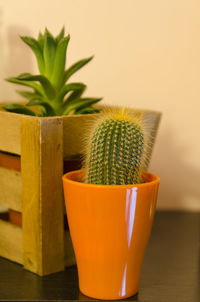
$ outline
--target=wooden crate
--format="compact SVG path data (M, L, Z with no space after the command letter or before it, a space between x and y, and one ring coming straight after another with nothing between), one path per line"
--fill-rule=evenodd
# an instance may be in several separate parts
M22 213L22 228L0 219L0 256L22 264L24 268L42 276L59 271L63 270L65 266L74 264L75 260L69 232L64 231L64 205L62 187L63 163L63 159L81 153L82 147L82 139L88 126L94 121L97 115L87 115L60 117L52 117L44 118L22 115L0 111L0 151L20 155L21 159L21 171L7 167L0 167L0 204L8 208ZM143 117L152 123L149 131L155 133L157 129L161 115L157 112L138 110L139 114L143 113Z

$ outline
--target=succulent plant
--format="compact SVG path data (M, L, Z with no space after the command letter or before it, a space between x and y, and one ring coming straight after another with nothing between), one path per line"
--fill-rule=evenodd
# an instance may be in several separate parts
M94 184L115 185L134 184L142 182L142 178L141 174L146 164L146 133L144 129L144 126L140 118L133 117L124 110L119 111L121 112L105 114L97 123L92 130L90 136L85 159L86 178L86 182Z
M82 83L67 83L70 77L77 71L91 61L93 57L80 60L67 69L65 71L66 53L70 37L65 35L64 27L56 37L55 37L46 29L44 34L39 33L38 40L25 36L21 38L32 50L36 57L40 74L36 75L33 75L29 73L23 73L16 77L12 77L5 79L9 82L25 86L32 88L32 91L16 91L22 96L29 100L26 106L19 104L8 104L3 107L6 111L31 115L48 116L67 115L72 113L77 114L94 113L99 111L99 109L92 106L94 104L100 101L102 98L83 98L82 95L86 88L86 85ZM30 106L35 106L40 110L36 111L30 109Z

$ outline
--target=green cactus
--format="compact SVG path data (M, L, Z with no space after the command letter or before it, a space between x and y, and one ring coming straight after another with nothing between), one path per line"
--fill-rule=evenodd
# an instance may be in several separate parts
M100 120L92 131L89 146L89 150L86 156L85 164L86 172L86 182L94 184L120 185L140 183L142 180L141 173L145 165L146 141L144 127L140 119L132 116L122 110L121 112L115 113L110 113L106 115Z

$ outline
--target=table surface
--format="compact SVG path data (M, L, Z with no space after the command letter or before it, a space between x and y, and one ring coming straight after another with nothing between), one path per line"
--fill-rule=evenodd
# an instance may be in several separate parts
M151 236L144 260L139 291L137 295L128 299L129 301L152 302L200 302L200 278L199 261L200 251L199 244L200 222L200 213L176 212L161 212L156 213L155 219ZM78 280L76 267L67 268L64 272L58 273L43 277L39 277L32 273L26 271L20 266L4 259L0 257L0 301L83 301L95 301L81 294L78 289Z

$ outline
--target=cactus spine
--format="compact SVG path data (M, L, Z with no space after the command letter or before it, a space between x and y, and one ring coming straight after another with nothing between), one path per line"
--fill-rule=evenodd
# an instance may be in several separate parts
M145 153L145 134L141 120L131 116L123 110L121 112L115 113L110 113L104 116L92 131L89 147L89 151L87 155L85 167L86 167L86 182L94 184L121 185L141 183L141 173L144 165Z

